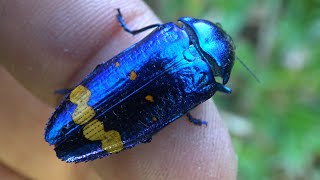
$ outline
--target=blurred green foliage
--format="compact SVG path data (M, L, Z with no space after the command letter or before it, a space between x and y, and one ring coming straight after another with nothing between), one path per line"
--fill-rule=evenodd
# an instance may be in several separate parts
M320 88L320 0L269 0L265 1L257 0L174 0L165 0L157 1L147 0L146 2L151 6L164 22L174 21L182 16L189 16L202 18L221 23L226 31L230 34L237 46L237 56L243 60L255 73L262 82L257 83L239 62L235 63L230 82L227 84L234 90L231 95L216 94L214 99L220 110L232 114L233 118L223 117L231 127L230 131L235 149L239 159L238 179L242 180L271 179L320 179L320 136L320 98L319 94Z

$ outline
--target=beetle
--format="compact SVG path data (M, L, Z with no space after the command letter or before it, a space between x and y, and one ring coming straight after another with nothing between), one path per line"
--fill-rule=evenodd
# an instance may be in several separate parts
M183 17L178 20L178 25L172 22L161 24L155 24L136 30L130 30L126 25L119 8L117 18L124 30L134 35L149 29L155 28L150 34L143 39L104 63L100 64L73 89L66 93L65 98L55 111L49 120L45 132L45 139L50 145L54 145L57 156L62 160L68 162L82 162L104 157L133 147L141 143L150 142L153 135L178 118L186 114L193 123L200 125L207 123L193 118L188 112L195 107L213 96L216 91L231 93L231 89L225 86L229 79L235 59L235 47L230 36L219 25L206 20L189 17ZM217 78L222 78L220 83Z

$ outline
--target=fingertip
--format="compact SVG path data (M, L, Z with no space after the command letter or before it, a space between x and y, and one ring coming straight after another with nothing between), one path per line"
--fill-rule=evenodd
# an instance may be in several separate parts
M116 8L121 8L127 22L130 27L135 28L151 24L158 20L154 14L144 2L136 0L103 1L99 0L85 1L41 1L31 0L27 3L15 1L8 1L1 17L2 25L0 32L2 39L0 46L5 50L0 52L0 57L3 59L2 64L20 83L35 95L47 103L55 105L57 97L53 92L58 89L72 88L101 62L106 61L118 53L129 47L141 37L128 35L121 28L116 19Z

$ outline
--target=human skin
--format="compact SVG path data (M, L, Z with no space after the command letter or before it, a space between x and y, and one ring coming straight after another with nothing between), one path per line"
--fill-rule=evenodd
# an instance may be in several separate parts
M133 36L123 31L116 20L116 8L120 8L130 28L135 29L160 22L153 12L142 1L134 0L119 0L115 1L103 0L40 0L26 0L22 1L10 0L0 0L0 94L1 98L0 105L0 177L16 179L23 179L27 178L36 179L137 179L236 179L237 163L228 132L221 119L213 102L210 100L200 105L191 112L193 116L208 121L208 127L201 127L192 125L183 117L169 125L154 136L151 143L139 145L131 149L112 156L86 163L70 164L61 161L56 157L53 149L44 140L43 136L45 123L62 97L52 93L57 89L72 87L76 84L98 64L109 59L144 37L148 32Z

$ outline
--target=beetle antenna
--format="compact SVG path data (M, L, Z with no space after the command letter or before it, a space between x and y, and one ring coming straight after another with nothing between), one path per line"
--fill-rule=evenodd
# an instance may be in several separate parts
M260 81L253 71L238 57L236 57L237 59L242 65L251 75L255 80L256 78L256 81L260 83Z

